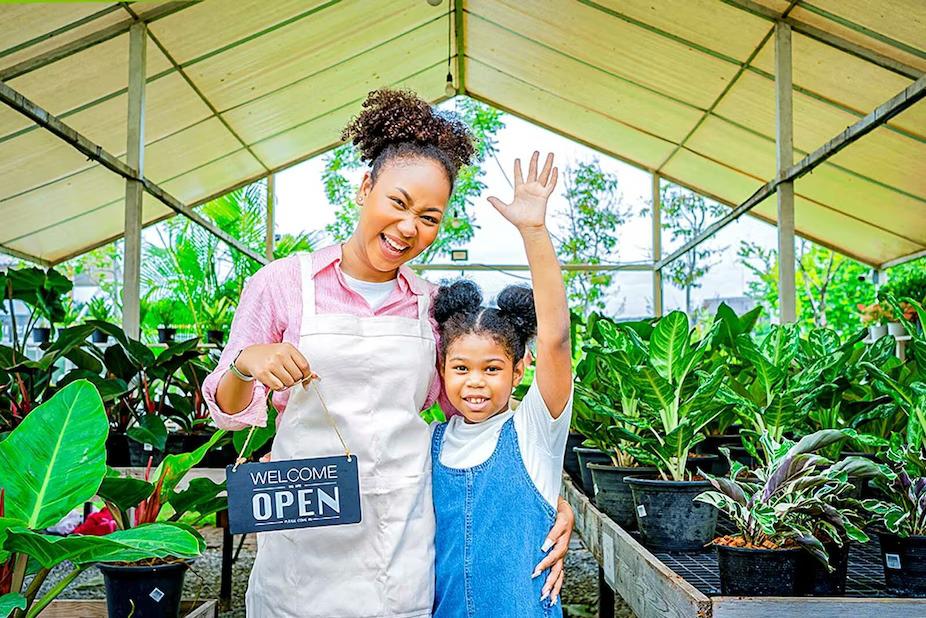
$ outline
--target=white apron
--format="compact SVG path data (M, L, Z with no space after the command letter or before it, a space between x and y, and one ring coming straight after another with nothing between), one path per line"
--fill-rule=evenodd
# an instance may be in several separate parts
M432 504L428 425L418 416L435 371L436 344L428 318L429 295L418 296L418 319L388 316L317 315L310 255L302 255L303 315L299 348L321 379L318 385L348 447L359 459L362 520L360 524L259 533L257 553L245 601L249 618L405 618L430 617L433 602L435 521ZM273 460L341 455L345 452L327 420L314 390L296 387L292 391L285 412L281 415L272 449Z

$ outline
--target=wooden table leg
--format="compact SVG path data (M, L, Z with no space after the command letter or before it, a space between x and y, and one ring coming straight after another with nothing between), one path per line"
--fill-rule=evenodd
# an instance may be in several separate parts
M598 572L599 609L598 614L599 618L614 618L615 597L614 592L606 582L603 569L599 567Z
M221 574L219 600L220 606L223 611L231 609L232 583L233 547L233 535L229 532L228 512L223 510L217 513L217 523L222 529L223 533Z

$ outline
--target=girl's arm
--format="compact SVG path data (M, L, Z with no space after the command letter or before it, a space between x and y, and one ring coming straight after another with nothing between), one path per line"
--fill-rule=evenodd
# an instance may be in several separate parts
M569 310L560 266L545 221L547 201L556 185L558 170L553 165L553 155L549 153L542 171L537 172L539 153L534 151L526 180L522 178L520 159L515 162L515 193L512 203L506 204L494 197L488 198L493 206L518 229L523 240L530 268L535 306L538 322L536 375L541 396L554 420L562 414L571 394L572 384Z

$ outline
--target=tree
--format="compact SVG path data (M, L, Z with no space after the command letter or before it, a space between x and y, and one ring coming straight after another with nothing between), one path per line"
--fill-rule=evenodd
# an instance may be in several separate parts
M627 220L629 209L623 209L618 190L618 179L616 175L603 171L597 159L567 167L563 176L567 206L556 214L564 223L565 234L555 240L557 252L565 264L585 263L600 264L617 253L618 243L617 229ZM614 275L604 271L594 272L566 271L564 276L568 297L573 307L586 317L592 310L603 310L605 306L605 295L613 280Z
M416 259L421 263L428 263L438 256L446 254L469 241L477 228L472 211L474 200L480 196L486 186L482 180L484 173L481 166L491 156L495 156L496 146L495 134L504 127L501 111L466 97L458 97L455 101L456 111L471 129L475 139L476 150L473 163L459 170L454 189L442 222L442 229L434 243ZM361 169L363 165L358 152L350 142L334 149L325 159L323 181L327 198L330 204L335 207L335 221L326 227L326 231L334 242L344 242L352 235L359 215L359 208L355 201L358 186L351 183L346 174L353 170Z
M698 236L716 219L724 215L727 211L726 207L690 191L669 183L662 183L660 189L662 229L671 232L671 240L680 245ZM685 305L687 314L692 315L692 290L701 287L700 281L717 262L713 260L714 256L724 251L726 247L712 247L705 241L668 265L663 271L664 279L676 286L685 290ZM645 216L650 215L650 208L645 208L641 213Z
M851 333L860 328L857 304L874 302L875 293L874 287L868 279L870 268L843 255L800 238L795 258L796 312L800 325L832 328L843 334ZM775 248L764 248L754 242L742 241L738 253L740 260L754 277L747 283L747 294L766 308L766 315L778 315L779 290L778 285L778 254Z

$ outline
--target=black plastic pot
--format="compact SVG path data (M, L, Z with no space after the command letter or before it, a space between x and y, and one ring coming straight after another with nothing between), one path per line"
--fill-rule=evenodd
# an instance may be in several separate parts
M758 467L759 463L743 446L730 446L729 449L731 459L746 466L748 469L752 470Z
M224 331L220 330L207 330L207 343L215 344L220 346L223 345L225 336Z
M725 459L719 455L715 454L707 454L689 453L686 463L686 469L694 475L699 470L718 476L726 475L729 468Z
M183 562L152 566L125 566L106 564L97 565L103 575L104 580L109 618L124 618L128 616L135 618L179 618L183 582L189 565Z
M833 543L824 543L824 547L829 557L830 564L834 569L831 573L823 564L807 552L807 557L809 564L809 580L810 588L809 593L818 596L841 596L845 594L849 553L850 548L848 542L844 542L841 547Z
M33 327L32 334L32 339L34 343L41 344L47 343L50 339L50 335L51 329L48 327Z
M588 496L594 496L594 486L591 472L587 466L590 463L609 465L611 462L610 456L599 449L579 446L574 448L578 461L580 473L581 490Z
M632 475L638 476L651 474L655 475L658 470L654 467L619 467L590 463L588 468L593 478L594 496L594 502L597 507L616 523L626 530L636 530L636 520L632 492L630 486L624 482L625 478Z
M755 549L717 545L716 549L721 587L721 594L725 596L795 596L807 592L811 556L803 548L773 549Z
M913 536L902 538L894 534L884 532L878 534L881 546L882 564L884 568L884 575L887 589L896 596L926 597L926 536Z
M109 335L102 331L98 330L94 330L91 335L91 341L94 343L105 343L109 340Z
M726 447L735 446L742 446L741 436L735 433L733 434L707 435L703 441L699 443L694 447L694 451L701 454L718 455L720 454L719 448L722 446Z
M158 335L158 339L159 343L168 343L173 342L174 338L176 334L176 329L169 327L160 327L157 329Z
M564 471L576 482L580 482L580 473L578 461L574 448L580 446L585 439L585 436L577 432L570 432L567 438L567 442L564 457Z
M708 481L670 481L632 477L628 477L624 480L631 487L637 524L644 545L651 549L680 552L701 550L714 538L718 513L713 506L692 500L700 493L712 487Z
M129 467L128 439L124 433L119 433L111 431L107 437L106 446L106 464L112 467Z
M166 441L164 451L148 445L143 444L131 439L127 439L129 465L132 467L144 467L148 465L149 456L152 460L152 466L156 466L160 464L166 454L178 454L184 452L184 437L176 434L169 434Z

